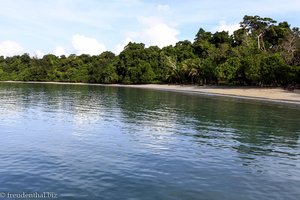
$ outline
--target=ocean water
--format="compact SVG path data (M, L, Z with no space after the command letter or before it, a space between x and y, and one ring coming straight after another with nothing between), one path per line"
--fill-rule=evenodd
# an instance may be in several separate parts
M228 200L265 200L298 200L300 196L300 108L295 106L275 104L264 102L170 92L141 89L79 85L32 84L16 83L0 83L0 199L18 199L21 195L33 198L45 196L49 198L92 200L126 199L135 200L166 199L213 200L217 199Z

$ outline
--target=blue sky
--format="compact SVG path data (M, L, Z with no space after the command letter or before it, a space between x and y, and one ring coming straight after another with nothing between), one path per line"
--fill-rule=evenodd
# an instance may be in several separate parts
M278 21L288 21L292 26L300 27L300 0L294 0L213 0L109 0L0 0L0 54L6 56L21 54L26 52L40 57L45 54L52 53L57 55L74 53L79 54L85 53L95 55L107 50L119 53L129 41L138 42L144 42L146 46L157 45L161 47L175 43L180 40L193 40L194 36L200 27L208 31L215 31L226 30L231 32L237 28L244 15L259 15L263 17L270 17Z

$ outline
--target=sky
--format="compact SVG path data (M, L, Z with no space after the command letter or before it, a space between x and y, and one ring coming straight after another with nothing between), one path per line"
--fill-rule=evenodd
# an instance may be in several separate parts
M239 22L241 22L244 15L258 15L262 17L271 17L279 22L287 20L292 27L300 27L300 0L177 0L0 0L0 55L7 56L19 55L27 52L32 56L41 57L46 54L62 55L77 54L84 54L97 55L104 51L112 51L118 55L129 42L141 42L148 46L156 45L161 47L172 45L181 40L193 40L200 27L212 32L225 30L230 33L239 28Z

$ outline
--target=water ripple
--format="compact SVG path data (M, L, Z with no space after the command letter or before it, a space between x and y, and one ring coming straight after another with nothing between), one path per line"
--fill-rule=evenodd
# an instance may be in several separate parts
M300 184L300 132L299 109L282 106L276 106L215 98L139 89L87 86L32 84L8 84L0 83L0 90L0 184L0 191L21 192L36 192L51 191L57 193L61 199L209 199L298 199Z

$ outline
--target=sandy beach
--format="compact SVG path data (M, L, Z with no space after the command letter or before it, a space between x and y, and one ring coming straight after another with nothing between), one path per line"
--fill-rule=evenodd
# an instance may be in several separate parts
M235 98L248 99L267 101L282 103L289 103L296 104L300 105L300 90L289 91L282 88L269 88L247 87L236 87L224 86L226 87L218 86L196 86L174 85L169 85L149 84L144 85L118 85L116 86L123 87L142 88L168 91L181 92L198 94L218 96L222 96Z
M58 84L88 85L102 86L119 87L140 88L147 89L151 89L165 91L180 92L198 94L216 96L222 96L236 98L247 99L251 99L255 100L276 102L281 103L285 103L296 104L300 105L300 90L289 91L282 88L270 88L248 87L242 87L220 86L206 86L184 85L178 85L156 84L130 85L114 84L101 84L79 83L52 82L30 82L8 81L0 81L0 82L21 83L35 83Z

